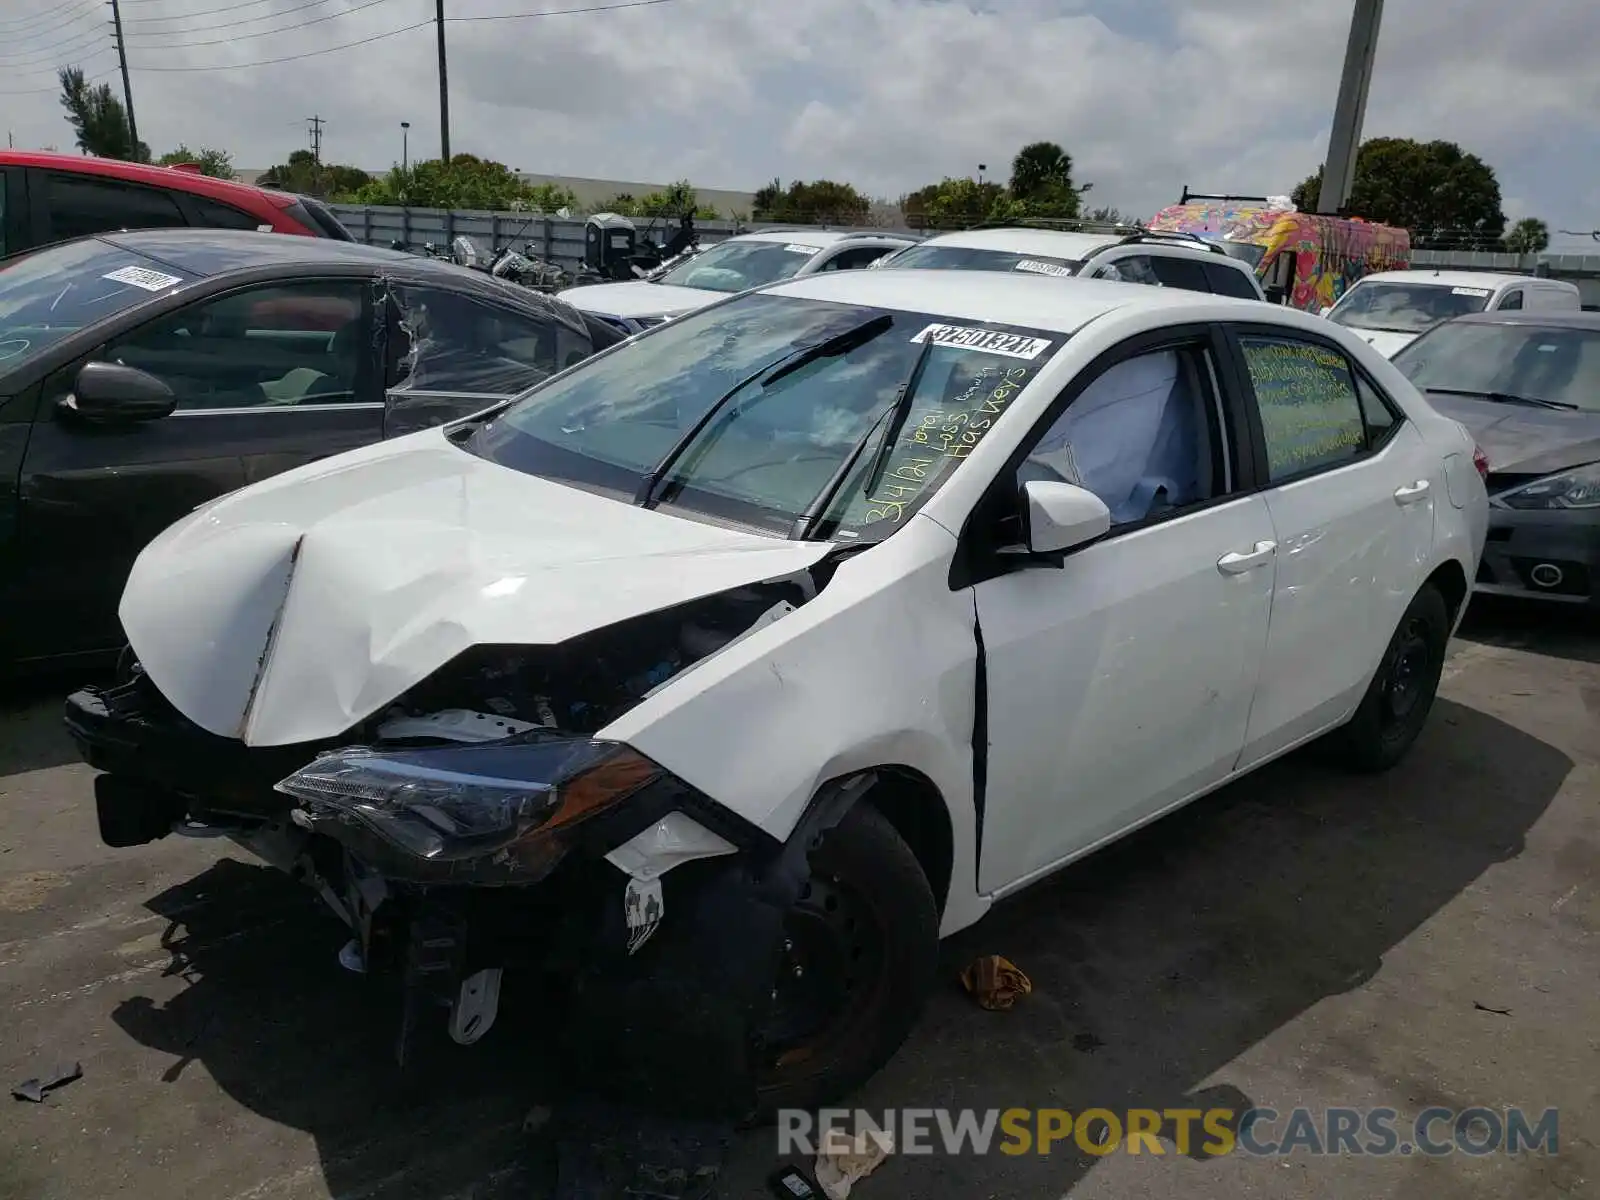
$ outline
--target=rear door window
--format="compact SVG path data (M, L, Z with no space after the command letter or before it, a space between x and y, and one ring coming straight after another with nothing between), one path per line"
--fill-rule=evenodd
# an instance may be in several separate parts
M1210 290L1202 264L1190 258L1159 254L1152 256L1151 263L1157 278L1164 286L1205 293Z
M1248 299L1261 299L1251 279L1245 272L1218 264L1206 263L1203 267L1204 274L1212 292L1219 295Z
M61 240L121 229L180 227L188 224L176 201L164 190L112 179L48 171L40 173L45 188L45 206L50 215L50 240Z

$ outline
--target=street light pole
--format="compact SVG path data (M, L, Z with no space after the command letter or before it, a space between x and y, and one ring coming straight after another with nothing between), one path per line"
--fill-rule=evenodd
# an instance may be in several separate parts
M402 130L402 172L408 171L408 133L411 123L407 121L403 121L399 124Z
M1334 215L1347 206L1353 185L1355 168L1381 20L1383 0L1355 0L1351 26L1325 163L1317 212Z

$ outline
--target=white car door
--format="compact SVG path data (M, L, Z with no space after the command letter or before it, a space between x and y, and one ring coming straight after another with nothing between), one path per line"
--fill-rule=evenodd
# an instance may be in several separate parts
M983 657L986 736L978 879L984 893L1012 888L1225 777L1243 746L1259 659L1265 643L1274 567L1271 521L1262 497L1239 490L1240 472L1228 447L1242 445L1241 403L1223 403L1216 366L1227 346L1210 329L1135 338L1078 377L1044 418L1014 468L991 492L996 507L976 513L968 534L992 530L992 545L1016 541L1015 489L1031 479L1064 479L1095 491L1113 512L1110 535L1069 555L1058 565L1031 563L1007 572L996 555L970 555Z
M1237 345L1257 418L1258 467L1279 550L1269 636L1240 770L1330 726L1358 703L1403 613L1426 576L1434 534L1434 504L1445 489L1442 458L1333 341L1274 328L1238 326Z

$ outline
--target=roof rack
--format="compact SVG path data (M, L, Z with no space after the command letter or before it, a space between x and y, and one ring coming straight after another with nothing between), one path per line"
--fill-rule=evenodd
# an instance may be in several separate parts
M1185 184L1178 204L1183 205L1193 200L1205 200L1227 202L1249 202L1268 203L1271 198L1264 196L1221 194L1212 194L1191 192Z
M1226 256L1226 251L1214 241L1186 231L1168 230L1143 230L1122 239L1120 244L1132 244L1149 241L1175 240L1214 253Z

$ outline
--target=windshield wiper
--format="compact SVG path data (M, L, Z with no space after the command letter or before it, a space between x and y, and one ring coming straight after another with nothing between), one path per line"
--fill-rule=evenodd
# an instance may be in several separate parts
M910 372L897 391L895 397L859 440L846 459L797 518L789 536L795 540L807 540L824 515L877 430L888 420L889 424L874 456L862 494L870 496L889 460L893 447L909 416L911 405L935 342L931 335L923 344Z
M717 398L697 420L675 441L655 467L642 478L633 502L642 507L654 507L661 483L687 450L728 403L747 388L758 383L764 387L816 360L846 353L880 335L893 324L893 316L885 313L807 347L803 347L743 378Z
M1574 404L1537 397L1524 396L1507 392L1466 389L1428 387L1423 390L1429 393L1464 396L1483 399L1493 402L1557 410L1576 411L1580 406Z

